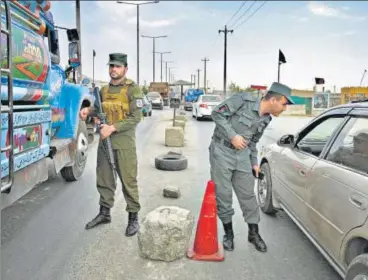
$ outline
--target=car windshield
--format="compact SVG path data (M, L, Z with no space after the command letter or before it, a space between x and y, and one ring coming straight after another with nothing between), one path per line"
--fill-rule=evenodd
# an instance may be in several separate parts
M147 97L152 98L159 98L161 95L157 92L149 92L148 94L147 92Z
M221 97L216 95L211 95L213 96L207 95L208 96L204 95L202 97L202 101L205 102L217 102L221 101Z

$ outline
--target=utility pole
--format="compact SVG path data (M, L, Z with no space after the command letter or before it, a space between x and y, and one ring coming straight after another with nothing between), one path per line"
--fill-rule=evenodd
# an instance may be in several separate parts
M164 38L168 37L167 35L159 36L149 36L141 35L141 37L146 38L154 39L153 40L153 82L155 82L155 52L156 54L155 49L155 39L160 38Z
M165 63L165 81L168 82L168 63L173 63L173 61L164 61Z
M224 96L226 97L227 78L227 34L230 33L228 32L233 33L233 30L228 30L226 24L224 30L218 30L219 33L224 33L224 78L224 83L223 88Z
M81 16L80 5L80 0L76 0L76 25L79 37L78 44L78 49L80 62L80 66L77 69L77 74L76 83L79 83L82 79L82 59L81 36L81 19L80 14Z
M194 88L196 85L196 76L197 75L193 74L193 78Z
M200 87L200 71L202 70L198 69L197 68L198 78L198 90Z
M139 68L140 63L139 58L139 52L140 48L139 41L139 6L141 5L150 4L154 4L159 2L160 1L155 1L139 3L134 3L121 1L117 1L117 3L121 4L125 4L136 5L137 11L137 82L136 80L138 87L139 85L139 72L140 66Z
M207 79L206 74L207 63L209 60L209 59L205 57L205 58L201 60L204 62L204 88L206 91L207 87L206 83Z
M163 54L169 54L172 52L155 52L161 55L161 75L160 79L161 77L161 83L163 80L163 75L162 77L163 71Z

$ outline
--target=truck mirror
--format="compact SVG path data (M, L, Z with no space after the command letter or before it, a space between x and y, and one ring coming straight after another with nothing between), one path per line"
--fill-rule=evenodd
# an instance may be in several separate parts
M80 60L78 48L78 42L73 41L75 42L69 42L69 59L71 66L71 67L76 68L80 66Z
M78 30L76 29L68 29L67 32L68 41L70 42L79 41L79 37Z

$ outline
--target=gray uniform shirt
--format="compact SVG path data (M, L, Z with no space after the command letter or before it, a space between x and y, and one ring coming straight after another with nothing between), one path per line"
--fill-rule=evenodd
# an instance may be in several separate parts
M247 93L237 93L232 96L214 108L212 112L212 118L216 125L214 132L214 135L230 142L233 137L237 135L243 136L248 142L248 147L251 151L250 156L251 165L258 165L258 151L256 145L262 136L265 129L273 118L269 115L259 116L259 110L260 100Z

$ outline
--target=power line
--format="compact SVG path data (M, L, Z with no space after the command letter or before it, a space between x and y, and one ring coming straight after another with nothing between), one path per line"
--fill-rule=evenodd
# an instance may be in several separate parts
M232 26L235 26L246 14L254 5L257 1L254 1L248 9L246 10L245 11L235 22Z
M246 3L248 1L243 1L243 2L239 8L238 9L233 15L227 23L226 26L227 24L228 26L231 21L239 12Z
M264 1L251 15L242 22L236 27L235 26L234 30L238 28L246 22L258 11L268 2L266 1Z

